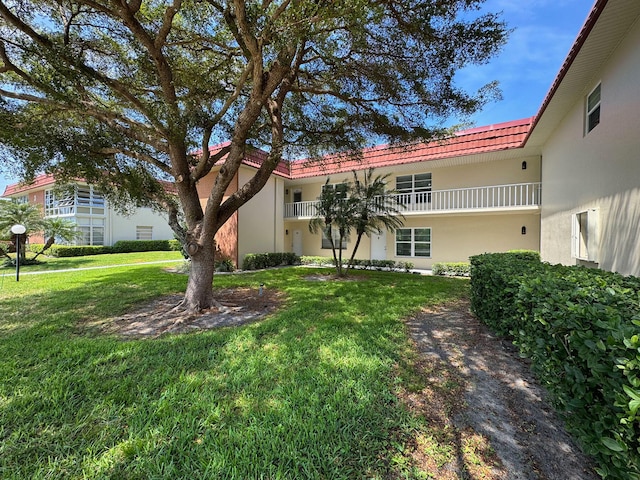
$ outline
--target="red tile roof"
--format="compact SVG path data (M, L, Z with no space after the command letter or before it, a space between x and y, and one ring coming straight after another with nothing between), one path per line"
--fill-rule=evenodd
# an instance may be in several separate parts
M6 186L5 190L2 196L8 196L13 195L35 189L39 189L50 185L54 185L55 181L52 175L48 175L44 174L36 177L33 182L28 184L20 183L13 184Z
M460 131L448 139L426 143L417 143L399 146L383 145L365 149L361 159L353 159L345 155L330 155L318 161L299 160L291 163L291 178L301 178L345 172L372 167L384 167L485 153L521 147L531 125L533 118L525 119L497 124Z

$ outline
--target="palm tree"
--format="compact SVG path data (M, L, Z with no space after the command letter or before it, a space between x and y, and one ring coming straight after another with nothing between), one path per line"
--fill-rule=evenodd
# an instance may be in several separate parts
M347 266L347 271L351 267L363 235L371 236L374 232L379 234L384 230L393 230L403 226L404 218L401 212L402 205L392 196L394 192L385 190L386 180L390 174L373 178L374 169L370 168L366 173L362 182L359 181L356 170L353 172L354 180L351 196L353 207L352 225L356 233L356 242Z
M322 231L330 243L337 273L340 277L343 275L342 258L342 245L348 236L351 227L351 223L353 216L351 212L353 206L350 196L351 184L347 182L336 185L336 186L329 184L330 179L328 178L325 184L316 206L316 216L310 220L309 227L310 232L315 234ZM338 232L338 248L336 248L336 242L333 234L334 230Z
M50 248L55 242L58 239L69 242L82 237L82 233L77 228L75 223L68 220L56 217L52 217L43 219L43 227L45 233L48 237L42 249L34 256L34 260L40 255Z
M28 234L42 231L44 225L40 207L36 205L25 203L17 203L10 201L2 201L0 204L0 238L11 241L16 247L16 235L11 232L11 226L18 224L24 225L27 233L20 236L20 254L21 260L25 260L26 249L24 248Z

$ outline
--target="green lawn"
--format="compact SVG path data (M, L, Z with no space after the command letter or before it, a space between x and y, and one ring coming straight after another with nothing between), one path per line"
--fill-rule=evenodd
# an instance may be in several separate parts
M26 272L58 270L74 268L92 268L123 264L133 264L145 262L154 262L175 260L178 262L183 262L183 257L181 253L176 251L158 251L154 252L141 252L117 254L108 254L94 255L79 257L68 257L58 258L41 256L37 259L43 262L35 265L20 265L20 273ZM15 272L15 267L11 266L9 267L0 265L0 275L10 275ZM30 260L34 255L30 252L26 255ZM12 259L15 256L11 254Z
M264 285L285 292L287 303L278 313L252 325L143 340L125 341L87 327L94 321L124 312L133 305L156 296L185 290L186 276L163 272L162 264L26 276L18 283L9 275L0 282L0 479L90 478L253 479L428 478L413 467L402 451L417 433L433 435L423 420L408 413L395 394L400 390L422 388L412 368L414 355L401 320L422 305L444 303L467 295L468 284L465 280L378 272L356 272L361 281L311 282L304 277L315 270L303 268L279 269L250 274L217 276L214 282L219 287Z

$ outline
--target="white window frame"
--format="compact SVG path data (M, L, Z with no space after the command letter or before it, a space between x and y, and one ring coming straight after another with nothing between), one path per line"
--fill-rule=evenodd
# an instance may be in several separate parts
M589 93L586 97L585 104L585 135L589 133L599 125L601 118L601 82L599 82Z
M595 208L577 211L572 215L571 246L571 256L578 260L599 263L599 211Z
M328 239L323 229L321 236L321 249L324 250L332 248ZM332 234L334 245L338 246L339 238L339 229L335 227L332 227ZM339 249L346 250L347 246L347 240L346 235L343 239Z
M395 257L428 258L432 258L432 247L433 235L431 227L405 227L396 229L394 242L395 248ZM416 241L416 230L429 230L429 241ZM428 255L416 255L416 244L421 244L428 245L429 253ZM398 243L403 244L410 244L410 255L402 254L398 252ZM398 240L398 231L410 231L410 239L401 241Z
M396 176L395 180L396 192L400 195L399 197L400 203L407 205L429 203L431 202L432 180L432 172L423 172L423 173L403 175ZM417 186L417 182L424 182L426 179L418 179L415 177L428 177L429 186ZM398 182L400 181L405 184L410 182L411 186L399 188Z
M68 190L60 191L53 189L49 189L45 191L45 216L54 216L73 215L79 213L100 216L105 215L105 200L103 195L92 185L73 185Z
M153 240L153 226L147 226L137 225L136 228L136 240Z

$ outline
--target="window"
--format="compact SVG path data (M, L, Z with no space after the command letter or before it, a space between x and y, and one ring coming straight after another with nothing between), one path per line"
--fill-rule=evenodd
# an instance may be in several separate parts
M20 204L24 204L28 203L28 197L27 195L23 195L23 196L16 197L14 200L15 203Z
M153 232L153 227L151 226L136 226L136 240L152 240Z
M403 204L426 203L431 202L432 177L432 173L421 173L423 174L407 175L396 177L396 189L401 195L400 200Z
M104 215L105 200L102 194L95 190L93 186L84 186L78 185L68 187L63 190L57 189L45 191L45 216L56 216L78 214Z
M321 249L331 249L331 243L327 237L324 231L322 233L322 238ZM332 234L334 245L338 246L339 238L339 233L338 229L332 229ZM339 248L343 250L347 248L347 239L343 237L342 243Z
M590 209L574 214L572 220L572 257L581 260L593 262L598 262L598 213L597 209Z
M322 186L322 192L330 190L335 190L337 198L346 199L348 191L348 185L344 183L339 183L337 184L326 184Z
M431 228L401 228L396 230L396 256L417 257L431 257Z
M104 218L79 217L76 220L78 231L82 234L81 238L77 240L76 245L104 245Z
M69 189L64 191L45 190L45 216L70 215L75 213L74 206L74 193L73 189Z
M597 84L599 85L588 95L586 103L586 133L588 133L596 127L600 122L601 89L601 84Z

